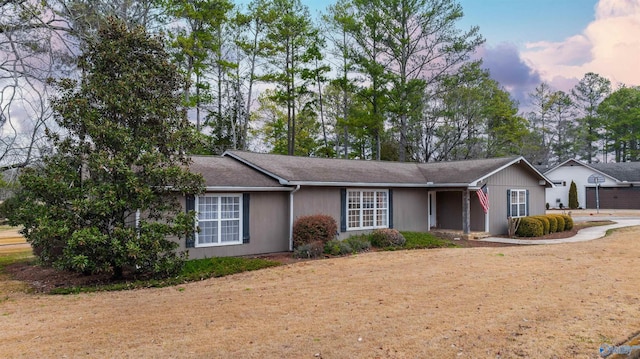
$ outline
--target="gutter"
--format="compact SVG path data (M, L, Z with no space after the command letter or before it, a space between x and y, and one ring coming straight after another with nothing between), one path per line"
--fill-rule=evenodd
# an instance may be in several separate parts
M297 185L295 189L294 189L290 192L289 201L289 210L290 208L289 219L289 251L293 251L293 233L294 213L294 209L293 211L294 203L294 194L300 189L300 185Z

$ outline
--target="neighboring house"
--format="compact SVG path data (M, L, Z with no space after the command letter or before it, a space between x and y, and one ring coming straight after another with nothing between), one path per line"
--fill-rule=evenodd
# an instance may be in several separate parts
M551 183L522 157L419 164L412 163L314 158L232 151L227 151L222 157L194 156L191 170L205 176L206 192L198 197L185 197L185 209L197 211L199 231L181 247L188 250L191 258L246 255L292 250L292 229L295 218L323 213L332 216L339 225L339 239L380 228L393 228L406 231L428 231L432 229L459 230L467 234L472 231L499 234L507 234L507 217L545 213L544 193ZM476 191L486 190L489 201L489 210L485 214Z
M587 164L577 160L570 159L544 172L545 176L555 184L555 188L547 188L546 201L553 208L558 208L561 202L564 207L568 207L568 194L571 181L576 182L579 208L597 209L596 196L596 184L593 179L598 178L598 186L599 208L608 209L640 209L640 162L607 163Z

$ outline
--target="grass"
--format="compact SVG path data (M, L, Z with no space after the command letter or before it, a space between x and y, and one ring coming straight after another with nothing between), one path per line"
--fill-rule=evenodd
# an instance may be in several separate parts
M250 258L228 257L200 259L186 261L184 266L180 274L174 277L162 279L157 279L135 280L122 282L70 287L56 288L49 292L51 294L72 294L103 291L114 291L147 288L155 288L173 286L214 277L220 277L248 271L251 271L280 265L279 262L262 259Z
M10 292L29 292L30 288L27 284L22 282L11 280L5 272L5 268L9 265L19 262L32 262L35 260L33 255L31 249L20 248L20 249L4 250L0 255L0 303L6 299L6 297L1 297Z
M32 253L31 248L18 248L20 249L4 250L0 255L0 274L3 274L5 267L14 263L25 261L31 261L35 259Z
M459 247L451 241L439 238L429 233L419 232L401 232L404 237L405 237L406 241L405 245L401 248L406 249L415 249L438 248L446 248Z

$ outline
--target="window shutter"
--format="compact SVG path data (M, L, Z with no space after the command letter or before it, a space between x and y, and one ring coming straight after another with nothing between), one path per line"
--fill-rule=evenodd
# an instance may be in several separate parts
M247 244L250 243L250 193L243 193L242 199L243 203L243 211L242 215L243 229L243 244Z
M389 188L388 193L388 217L389 215L388 222L388 227L392 229L393 227L394 229L393 220L393 190Z
M342 232L346 232L347 228L347 215L346 210L347 202L346 195L347 197L347 192L346 188L341 188L340 191L340 207L341 205L340 212L340 231Z
M195 199L194 195L186 195L185 198L186 202L185 203L185 209L187 213L191 211L195 211ZM185 246L187 248L191 248L195 247L195 225L194 227L194 231L189 233L186 237L186 241ZM197 214L196 216L196 222L197 220Z
M511 190L507 190L507 217L511 217Z
M526 210L525 216L529 216L530 212L529 211L529 191L527 188L526 193L526 207L525 212Z

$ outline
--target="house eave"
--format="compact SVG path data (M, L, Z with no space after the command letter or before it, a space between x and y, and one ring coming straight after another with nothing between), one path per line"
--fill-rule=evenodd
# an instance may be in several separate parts
M206 186L205 189L206 192L213 192L217 191L222 192L280 192L289 192L293 191L293 188L287 187L262 187L240 186Z
M295 186L313 186L317 187L321 186L326 187L387 187L424 188L432 186L425 183L390 183L385 182L381 183L373 182L351 182L309 181L288 181L283 184Z
M335 182L313 181L288 181L282 185L299 186L330 187L364 187L387 188L452 188L450 187L463 188L470 187L471 185L464 183L434 183L430 182L414 183L403 183L383 182L379 183L365 182Z

